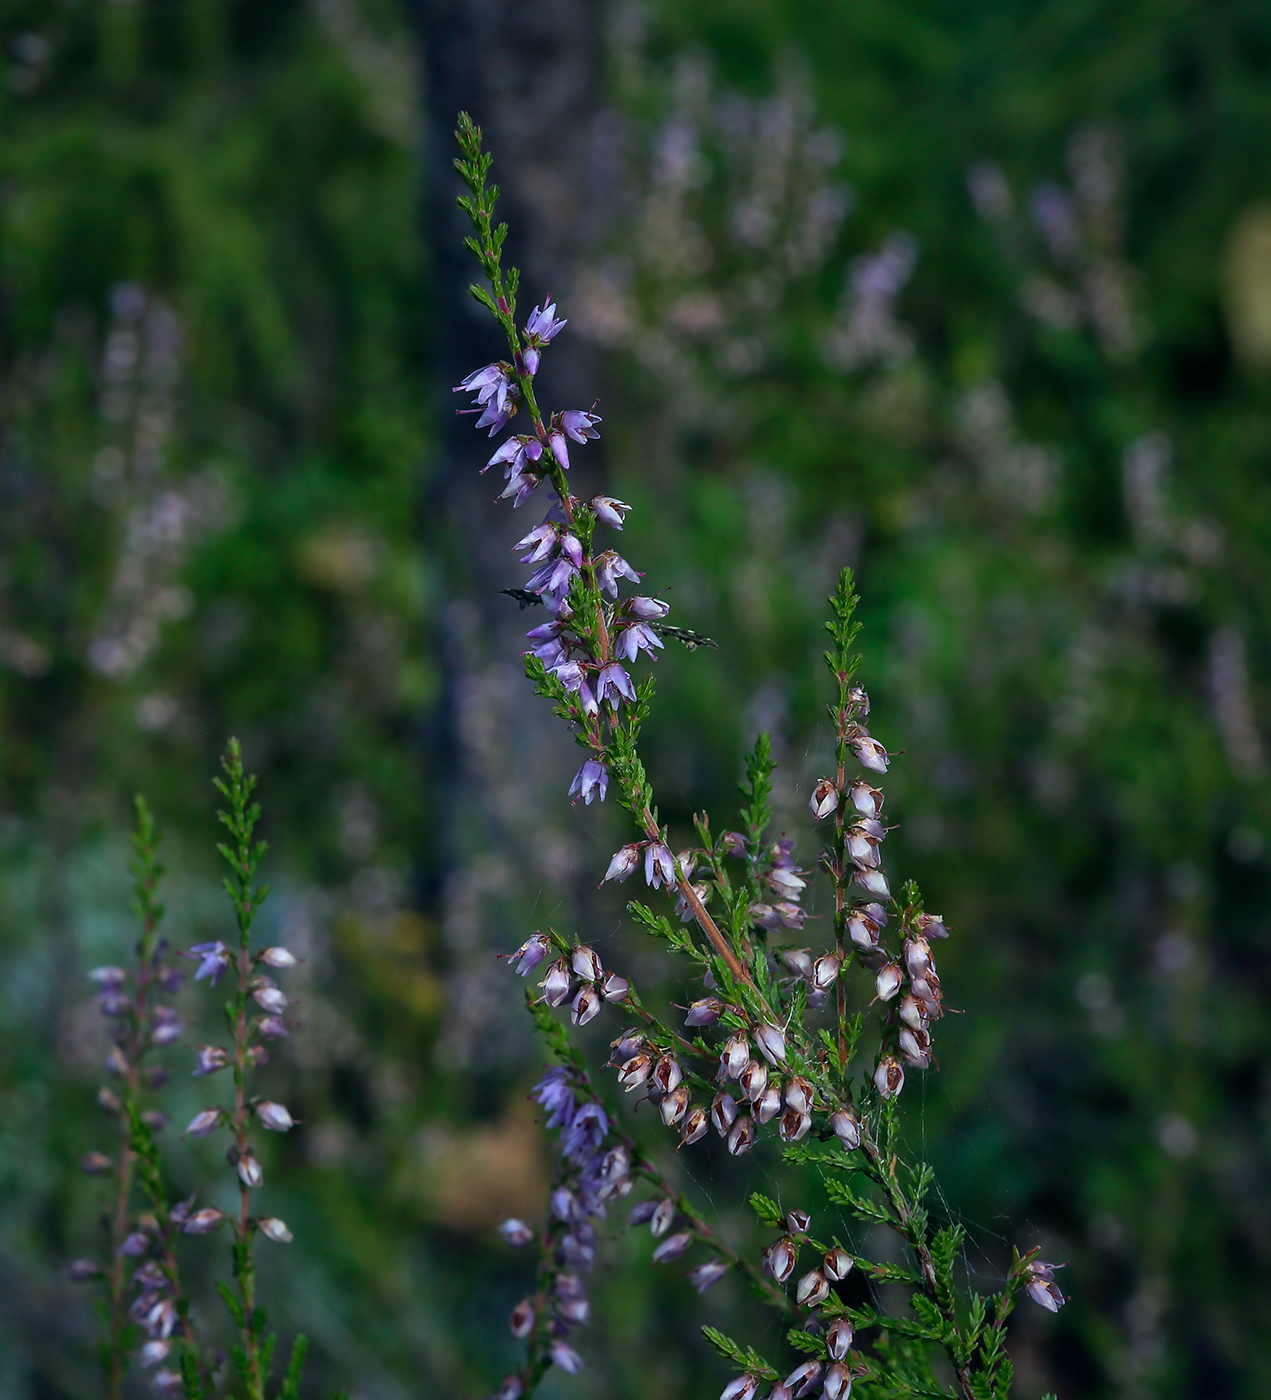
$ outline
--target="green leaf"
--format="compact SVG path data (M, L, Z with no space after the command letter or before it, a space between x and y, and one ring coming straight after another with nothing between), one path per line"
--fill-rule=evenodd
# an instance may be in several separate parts
M750 1196L750 1204L760 1221L778 1228L783 1224L783 1215L776 1202L760 1193L756 1192Z
M791 1346L800 1351L823 1359L827 1357L826 1344L822 1337L813 1335L799 1328L791 1328L787 1334L787 1339Z
M703 1337L740 1370L754 1374L768 1380L776 1380L779 1374L773 1366L752 1349L742 1347L717 1329L703 1325L702 1330Z
M301 1332L294 1340L280 1392L281 1400L298 1400L300 1383L308 1346L307 1337Z

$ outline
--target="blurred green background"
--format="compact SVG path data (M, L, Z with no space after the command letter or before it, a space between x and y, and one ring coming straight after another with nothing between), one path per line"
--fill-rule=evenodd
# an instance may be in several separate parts
M445 124L461 101L488 127L530 303L553 291L572 324L544 361L545 397L559 407L600 401L607 431L575 470L634 504L623 551L719 649L664 657L649 759L676 833L705 805L726 822L743 747L769 727L784 765L778 793L810 859L804 801L826 753L818 659L822 601L842 563L859 570L875 734L903 753L888 784L892 861L950 921L939 1073L907 1090L915 1127L987 1285L1013 1242L1068 1261L1062 1315L1021 1314L1012 1339L1022 1397L1264 1397L1271 1388L1271 1045L1267 714L1271 595L1271 11L1259 3L685 0L664 4L418 0L0 0L0 1397L98 1395L91 1301L61 1271L100 1244L101 1188L75 1165L107 1132L94 1104L104 1043L84 970L128 951L126 840L131 793L146 792L165 830L173 940L222 935L210 775L231 731L261 778L271 852L269 930L303 955L300 1026L266 1080L305 1122L266 1162L274 1207L298 1238L262 1265L273 1321L313 1337L308 1395L486 1394L515 1352L503 1322L530 1268L492 1233L499 1218L540 1215L548 1154L524 1098L539 1058L495 954L550 916L650 986L666 969L620 927L620 901L593 891L622 814L567 809L571 748L535 708L517 671L515 517L490 510L478 438L451 422L449 385L499 349L463 306ZM646 1241L617 1234L603 1249L584 1374L551 1379L550 1397L703 1398L723 1384L696 1323L742 1326L777 1353L776 1329L723 1283L698 1306L678 1275L649 1268ZM748 1184L815 1204L817 1190L759 1154L741 1170L712 1153L670 1165L739 1242L756 1238L737 1207ZM215 1157L172 1144L173 1181L216 1199ZM189 1263L207 1289L220 1245L192 1240ZM192 1023L214 1010L200 988L180 1000ZM178 1073L173 1118L202 1103Z

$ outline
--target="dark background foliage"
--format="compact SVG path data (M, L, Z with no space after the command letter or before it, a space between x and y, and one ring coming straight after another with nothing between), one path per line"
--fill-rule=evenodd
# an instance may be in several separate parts
M1022 1396L1255 1397L1267 1392L1268 1163L1267 678L1271 311L1271 17L1257 4L747 3L467 5L379 0L6 0L0 7L0 908L0 1393L17 1397L96 1394L90 1303L60 1269L97 1245L101 1192L75 1165L104 1132L93 1104L103 1043L82 973L129 946L124 838L131 792L145 790L167 832L171 937L218 936L211 771L225 734L237 732L262 783L271 860L270 928L303 953L302 1023L269 1082L305 1121L265 1165L297 1243L265 1265L274 1321L314 1337L309 1394L485 1393L496 1380L525 1266L492 1233L503 1215L541 1213L546 1154L523 1095L538 1062L516 996L492 959L545 917L577 927L648 982L658 967L593 887L621 814L567 811L570 746L530 703L518 674L513 516L491 511L475 471L483 441L450 426L449 386L498 347L457 293L446 122L461 102L489 129L531 301L555 291L572 323L543 372L550 402L602 405L607 431L576 468L634 504L625 552L719 650L664 657L650 762L676 832L704 805L725 822L743 747L765 726L779 746L789 830L811 855L804 803L825 751L818 669L822 600L842 562L859 570L876 733L903 753L888 791L897 859L951 923L940 1071L905 1093L950 1210L969 1226L973 1267L989 1279L1012 1242L1070 1260L1061 1316L1022 1315L1013 1339ZM679 1276L647 1267L645 1242L616 1234L606 1253L583 1376L552 1382L557 1396L711 1396L723 1381L695 1323L768 1327L722 1284L696 1312ZM710 1155L674 1166L741 1241L743 1174ZM216 1182L216 1161L173 1144L179 1185ZM815 1203L817 1189L763 1160L763 1189ZM180 1075L173 1118L201 1103Z

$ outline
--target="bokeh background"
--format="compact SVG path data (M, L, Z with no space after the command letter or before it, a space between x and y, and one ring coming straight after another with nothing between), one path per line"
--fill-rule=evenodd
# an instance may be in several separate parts
M1022 1396L1251 1399L1271 1391L1271 968L1268 642L1271 630L1271 11L1254 0L959 0L535 0L0 0L0 1397L27 1400L99 1395L91 1298L64 1280L65 1262L100 1247L102 1192L76 1165L107 1133L94 1104L104 1044L84 970L128 952L126 841L131 793L146 792L167 834L169 932L176 943L222 934L211 775L225 735L236 732L261 779L273 886L267 929L302 953L300 1025L267 1082L304 1122L267 1161L272 1203L298 1237L263 1263L272 1320L314 1339L305 1394L379 1399L488 1393L515 1352L503 1322L531 1267L493 1234L505 1214L540 1217L549 1154L524 1096L541 1060L498 952L550 917L653 986L665 971L594 887L622 813L569 810L570 745L529 698L519 667L513 516L496 510L448 388L499 348L467 300L447 143L460 104L487 127L529 300L555 293L571 326L544 361L544 398L562 407L601 402L606 437L578 454L577 475L634 503L624 551L719 650L664 657L650 763L676 833L701 806L726 822L744 746L768 727L784 765L777 793L810 856L803 804L825 748L818 660L822 601L843 562L859 570L875 733L903 753L888 787L893 870L915 875L950 923L940 1072L905 1093L949 1210L968 1226L974 1276L988 1287L1013 1242L1069 1261L1061 1316L1021 1315L1012 1340ZM546 1386L554 1399L674 1400L715 1395L724 1375L695 1330L708 1319L783 1355L777 1331L725 1282L702 1302L617 1229L603 1248L585 1373ZM667 1165L740 1244L756 1238L737 1203L749 1185L815 1204L817 1190L760 1153L741 1170L710 1153ZM206 1151L171 1143L173 1183L215 1201L224 1172ZM206 1291L222 1245L194 1240L189 1263ZM184 1014L212 1025L212 997L186 990ZM173 1117L203 1102L178 1073Z

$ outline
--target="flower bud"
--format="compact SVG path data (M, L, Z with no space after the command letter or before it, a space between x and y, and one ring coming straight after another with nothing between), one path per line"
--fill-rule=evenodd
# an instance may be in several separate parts
M548 1005L556 1007L566 1000L571 990L572 978L570 966L566 957L562 956L552 963L541 985L544 991L544 997Z
M236 1168L240 1180L245 1187L252 1189L257 1189L263 1186L263 1171L258 1161L249 1153L244 1153L237 1159Z
M739 1078L739 1088L744 1099L749 1102L754 1103L762 1097L767 1085L768 1071L762 1061L752 1059L747 1062Z
M546 957L551 949L551 940L543 933L536 933L523 943L517 951L507 956L516 963L515 970L520 976L525 976L539 965Z
M817 958L813 966L813 986L819 990L826 991L833 985L839 974L841 966L841 961L835 953L829 952Z
M821 820L833 813L838 808L839 794L836 786L829 778L820 778L816 784L809 801L809 807L815 819Z
M510 1315L509 1328L513 1336L519 1340L524 1340L532 1332L536 1319L536 1312L531 1302L527 1299L517 1304Z
M753 1149L756 1138L755 1121L748 1115L740 1115L730 1130L727 1139L727 1148L731 1155L740 1156Z
M718 1020L724 1005L717 998L707 997L695 1001L691 1004L685 1017L685 1027L704 1027L714 1025Z
M732 1268L728 1261L720 1259L715 1259L700 1265L691 1270L688 1276L690 1282L699 1294L703 1293L721 1279Z
M903 976L899 963L892 962L881 969L876 978L876 995L878 999L885 1002L893 999L899 990L902 982Z
M867 892L880 898L890 898L889 884L884 873L879 869L857 868L853 873L852 879L855 884Z
M587 945L580 945L575 948L570 956L571 965L575 974L582 979L588 981L598 981L604 972L600 959L593 949Z
M571 1010L571 1018L574 1025L583 1026L589 1023L601 1010L603 1002L600 994L593 985L585 985L573 999Z
M794 1235L806 1235L811 1227L811 1217L809 1213L801 1209L796 1208L789 1211L786 1216L785 1221L788 1230Z
M728 1383L720 1395L719 1400L752 1400L757 1390L759 1382L757 1377L748 1373L737 1377Z
M213 1207L204 1207L188 1216L182 1226L183 1233L198 1235L204 1234L216 1228L227 1218L223 1212Z
M707 1132L710 1120L706 1109L699 1105L686 1114L681 1125L681 1136L682 1144L689 1145L699 1140Z
M685 1116L690 1106L690 1092L688 1086L681 1083L664 1097L659 1107L663 1123L668 1127L677 1126Z
M693 1238L691 1232L685 1231L667 1237L654 1250L652 1256L653 1262L658 1263L666 1262L679 1256L691 1245Z
M529 1244L534 1239L534 1232L530 1227L518 1218L512 1217L502 1222L498 1228L498 1232L509 1245L519 1248Z
M799 1306L813 1308L824 1302L829 1296L829 1284L821 1270L812 1270L801 1277L796 1287L796 1301Z
M849 740L849 744L861 765L870 771L882 774L887 771L889 764L889 757L885 748L869 735L862 733Z
M795 1396L795 1400L811 1395L816 1388L822 1371L822 1363L814 1359L805 1362L795 1369L782 1384Z
M783 1236L765 1251L765 1260L769 1271L776 1282L780 1285L784 1285L791 1275L797 1260L797 1245L790 1237Z
M270 1240L277 1243L291 1243L294 1237L291 1231L283 1221L276 1217L261 1217L256 1222L257 1228Z
M668 1196L657 1202L651 1215L650 1224L650 1230L655 1239L666 1234L675 1219L676 1207L674 1199Z
M97 1151L90 1151L81 1159L80 1166L82 1171L89 1175L107 1175L113 1170L114 1164L111 1158L103 1152Z
M840 1361L836 1361L827 1369L822 1394L825 1400L848 1400L851 1391L852 1379L850 1369Z
M811 1083L806 1079L800 1076L795 1076L788 1081L785 1087L784 1098L786 1106L800 1113L805 1114L810 1112L813 1104L813 1089Z
M774 1066L786 1060L786 1044L784 1034L775 1026L766 1023L759 1026L755 1033L755 1041L768 1063Z
M549 1353L551 1362L570 1375L578 1374L583 1368L583 1361L579 1354L565 1342L558 1339L551 1344Z
M848 787L848 797L857 811L868 818L875 819L879 817L883 803L883 794L863 780L859 778Z
M641 859L641 844L631 843L621 848L612 858L601 883L611 880L625 881L639 866Z
M886 1055L879 1062L873 1076L874 1085L883 1099L887 1100L898 1096L904 1085L904 1072L898 1061L892 1055Z
M720 1091L712 1102L710 1113L711 1122L720 1136L726 1136L738 1117L738 1105L730 1094Z
M726 1079L738 1079L745 1069L750 1057L750 1048L748 1039L745 1034L738 1032L731 1035L725 1043L721 1055L721 1069Z
M658 1088L665 1093L669 1093L679 1085L683 1077L682 1069L675 1058L669 1054L664 1054L658 1060L653 1071L653 1079Z
M627 1060L620 1068L617 1075L618 1081L627 1093L640 1087L649 1079L654 1063L653 1057L648 1051L640 1051Z
M220 1125L222 1117L222 1110L218 1108L210 1108L202 1111L193 1118L185 1131L186 1136L202 1137L207 1135Z
M623 1001L629 996L631 988L629 980L613 972L607 972L602 980L601 993L605 1001L611 1003L618 1003Z
M791 972L796 976L806 980L811 980L813 976L813 961L809 949L788 949L781 952L781 958Z
M268 1014L277 1016L283 1014L290 1000L275 986L263 982L252 989L252 995L258 1005Z
M278 1103L262 1099L255 1107L256 1114L263 1127L271 1131L284 1132L295 1126L295 1121L286 1107Z
M854 1260L845 1250L838 1246L834 1246L826 1253L822 1269L831 1281L840 1281L845 1278L853 1266ZM834 1359L842 1359L840 1356Z
M831 1324L826 1334L826 1344L829 1355L835 1361L844 1361L853 1342L853 1328L847 1317L841 1315Z
M809 1113L801 1113L795 1109L787 1109L782 1115L779 1121L779 1133L783 1141L790 1142L799 1141L809 1131L812 1121Z
M755 1116L761 1125L769 1122L781 1112L782 1106L782 1096L780 1088L777 1084L770 1083L759 1100L755 1112Z
M854 1110L836 1110L831 1117L831 1128L845 1148L852 1150L858 1149L861 1141L859 1121Z
M291 968L297 965L297 958L287 949L280 946L274 946L265 949L259 956L259 960L269 966L279 969Z

